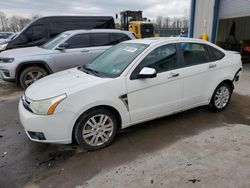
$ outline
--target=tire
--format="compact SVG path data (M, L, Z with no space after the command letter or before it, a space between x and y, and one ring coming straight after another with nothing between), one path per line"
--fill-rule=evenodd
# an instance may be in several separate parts
M26 68L22 71L19 78L19 82L22 88L25 89L33 83L38 80L44 77L48 74L43 68L35 66L34 66Z
M229 84L225 83L221 83L215 90L214 92L209 106L212 111L219 112L225 110L228 105L230 101L233 89L232 88Z
M117 132L118 124L118 122L116 116L105 108L98 108L85 113L80 117L75 126L74 131L74 135L75 139L80 146L85 149L89 151L91 151L103 148L111 144L113 141Z

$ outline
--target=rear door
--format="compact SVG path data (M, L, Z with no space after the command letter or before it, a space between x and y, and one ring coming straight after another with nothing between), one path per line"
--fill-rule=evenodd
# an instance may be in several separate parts
M89 51L91 58L92 59L96 58L99 55L112 46L110 42L110 34L108 33L103 32L101 33L91 33L90 36L90 46Z
M183 101L182 105L184 109L193 107L205 104L207 104L210 98L211 89L216 85L217 79L216 74L219 74L218 69L218 65L219 61L215 61L211 60L210 50L209 50L207 45L201 43L197 43L183 42L184 43L179 43L180 51L182 55L182 73L184 78L183 81Z
M90 48L87 49L89 50L88 52L91 60L92 60L105 51L114 45L127 40L130 40L130 38L126 35L122 33L114 33L106 32L108 33L103 32L101 33L90 33Z

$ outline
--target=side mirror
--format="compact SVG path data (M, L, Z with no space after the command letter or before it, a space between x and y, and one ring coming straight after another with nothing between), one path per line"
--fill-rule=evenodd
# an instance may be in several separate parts
M62 51L68 48L69 46L69 44L67 43L63 43L57 47L56 50L58 50Z
M156 70L153 68L146 67L142 68L142 69L139 73L137 77L138 78L153 78L157 76Z

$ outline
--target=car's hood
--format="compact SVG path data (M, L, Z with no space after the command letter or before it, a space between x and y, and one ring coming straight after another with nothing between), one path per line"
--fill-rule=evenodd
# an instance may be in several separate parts
M8 42L12 39L0 39L0 45L3 44L9 43Z
M97 77L93 75L88 74L81 71L76 68L72 68L74 69L71 69L56 73L48 76L40 80L39 80L30 86L29 86L25 92L25 95L29 98L33 100L40 100L49 98L63 94L68 94L68 95L75 92L75 91L82 90L89 88L107 81L111 79L107 78L103 78Z
M47 54L53 52L50 50L44 49L36 46L34 47L32 47L20 48L8 50L1 52L0 57L6 57L10 58L21 57L28 57L32 56L41 55Z

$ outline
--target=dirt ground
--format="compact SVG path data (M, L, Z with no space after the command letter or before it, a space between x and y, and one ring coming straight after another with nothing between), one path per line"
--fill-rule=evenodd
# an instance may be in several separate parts
M240 85L236 87L229 106L225 111L218 113L210 112L205 106L131 127L122 131L111 146L95 152L88 152L84 151L76 145L41 144L32 142L28 139L19 123L17 105L22 91L14 85L0 81L0 188L24 187L28 188L45 187L58 187L62 188L71 187L83 188L88 187L135 187L246 187L250 187L250 64L246 64Z

